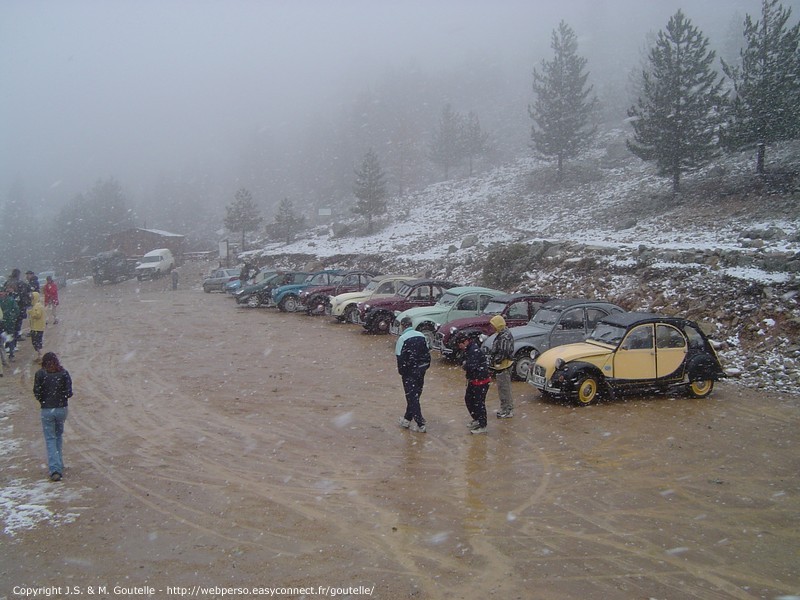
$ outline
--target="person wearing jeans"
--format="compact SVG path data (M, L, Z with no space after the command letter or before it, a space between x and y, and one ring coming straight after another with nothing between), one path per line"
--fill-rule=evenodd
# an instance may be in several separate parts
M62 448L63 433L68 411L68 399L73 396L71 376L61 365L55 353L47 352L42 358L42 368L35 373L33 392L41 407L41 419L46 446L49 472L51 481L61 481L64 470Z

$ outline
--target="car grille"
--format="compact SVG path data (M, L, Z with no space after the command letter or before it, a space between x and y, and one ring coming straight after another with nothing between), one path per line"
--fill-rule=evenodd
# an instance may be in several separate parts
M400 331L399 322L395 319L391 324L389 328L389 330L390 334L395 335L399 335Z

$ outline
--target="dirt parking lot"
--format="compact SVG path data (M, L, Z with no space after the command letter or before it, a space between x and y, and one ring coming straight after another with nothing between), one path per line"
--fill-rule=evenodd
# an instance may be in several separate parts
M479 599L773 599L800 594L800 506L799 397L761 393L725 382L705 401L681 397L635 398L581 409L543 401L526 383L514 383L516 418L490 422L488 436L469 435L460 368L436 361L427 377L422 403L430 432L421 435L396 426L405 406L393 356L394 338L363 335L358 327L267 309L237 308L229 297L200 291L200 276L207 264L181 266L181 289L172 291L168 280L98 287L81 283L63 290L59 324L45 331L45 349L56 351L72 375L75 389L65 435L65 480L48 483L37 406L30 391L33 368L28 340L0 384L2 514L0 600L59 588L51 597L177 597L184 587L198 599L269 597L268 588L306 588L303 598L339 593L340 597ZM20 520L26 505L37 505L48 518ZM499 402L493 386L487 403L492 414Z

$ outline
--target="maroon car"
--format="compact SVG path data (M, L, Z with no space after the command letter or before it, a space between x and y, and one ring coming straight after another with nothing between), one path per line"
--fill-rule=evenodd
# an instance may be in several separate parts
M508 327L513 327L527 324L542 304L550 300L547 295L519 293L494 297L487 305L481 314L477 316L453 320L440 326L435 334L432 347L440 351L444 358L457 359L459 354L458 350L452 343L453 337L456 332L462 332L472 336L489 335L496 333L489 319L498 314L503 316Z
M353 271L345 274L343 279L339 283L334 285L318 286L309 287L300 293L300 301L307 315L314 315L325 314L327 307L329 306L331 297L342 293L362 291L367 285L378 273L366 271Z
M420 279L404 283L396 295L370 300L358 304L358 323L362 325L367 332L384 334L388 332L396 314L410 308L434 305L443 294L445 290L458 286L459 284L447 281L427 279Z

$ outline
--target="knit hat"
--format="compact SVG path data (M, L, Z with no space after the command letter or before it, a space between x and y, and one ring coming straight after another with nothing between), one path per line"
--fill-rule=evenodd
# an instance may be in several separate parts
M506 327L506 323L503 317L499 314L494 316L490 319L490 323L496 331L500 331Z

